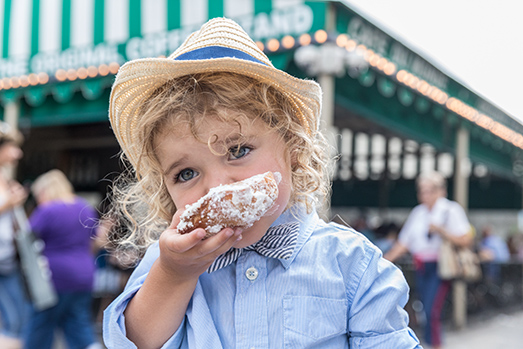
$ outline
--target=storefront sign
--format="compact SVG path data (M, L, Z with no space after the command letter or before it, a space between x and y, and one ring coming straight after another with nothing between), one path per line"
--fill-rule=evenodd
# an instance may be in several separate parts
M343 18L348 22L346 25L346 30L349 37L364 45L368 48L381 55L388 58L398 66L398 69L404 69L427 81L429 83L438 87L443 90L447 90L448 77L418 55L410 50L378 28L355 15L349 18Z
M54 74L58 69L66 70L92 66L97 67L102 64L108 64L114 62L121 64L128 60L147 57L167 56L180 46L190 33L198 29L200 24L150 35L143 37L135 37L122 44L116 44L102 43L94 47L76 48L70 48L63 51L52 53L39 53L28 60L17 59L5 60L0 60L0 78L27 75L33 72L38 73L44 72L50 75ZM265 40L271 38L280 38L286 35L297 36L314 30L314 13L312 8L306 4L279 9L275 9L269 13L261 13L251 16L241 17L236 19L254 40Z

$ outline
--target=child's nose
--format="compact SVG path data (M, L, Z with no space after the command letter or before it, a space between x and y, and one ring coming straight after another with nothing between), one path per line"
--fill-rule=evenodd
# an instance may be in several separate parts
M236 178L235 174L229 171L215 171L210 175L208 180L207 183L207 192L212 188L222 185L230 184L238 181L239 179Z

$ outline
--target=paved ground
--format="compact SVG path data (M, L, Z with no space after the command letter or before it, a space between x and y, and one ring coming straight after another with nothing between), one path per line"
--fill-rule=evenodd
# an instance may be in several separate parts
M446 331L445 340L445 349L468 349L472 348L479 349L519 349L523 348L523 311L519 311L511 314L497 314L485 319L468 324L467 327L459 331Z

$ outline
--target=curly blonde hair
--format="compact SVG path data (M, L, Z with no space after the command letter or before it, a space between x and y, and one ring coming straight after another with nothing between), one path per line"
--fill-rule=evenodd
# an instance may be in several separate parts
M220 121L238 125L256 120L260 120L281 136L291 154L292 190L289 206L298 203L304 204L309 212L316 206L326 205L330 190L330 183L328 173L328 149L324 138L320 132L312 134L299 122L294 113L293 104L279 91L273 87L249 77L232 73L206 73L186 76L170 81L157 90L143 103L141 110L143 115L139 118L136 127L140 129L140 139L135 140L141 148L141 155L135 168L128 165L128 169L113 186L113 204L109 216L117 217L121 225L110 234L110 239L118 247L117 252L127 260L139 259L150 244L158 240L160 235L168 226L177 208L175 206L165 186L163 175L154 147L157 137L169 130L185 125L191 130L193 136L198 139L198 124L204 118L213 117ZM125 162L125 153L121 158Z

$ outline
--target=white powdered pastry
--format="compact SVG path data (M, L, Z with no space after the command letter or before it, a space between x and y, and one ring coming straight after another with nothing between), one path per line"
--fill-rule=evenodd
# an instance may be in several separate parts
M278 184L281 180L281 174L277 172L266 172L266 173L253 176L242 181L225 185L220 185L211 189L208 193L193 204L186 206L184 211L180 217L180 222L176 228L181 235L187 233L197 228L204 228L207 233L206 238L211 236L217 233L226 227L241 227L245 229L250 227L257 221L266 214L273 205L278 195Z

